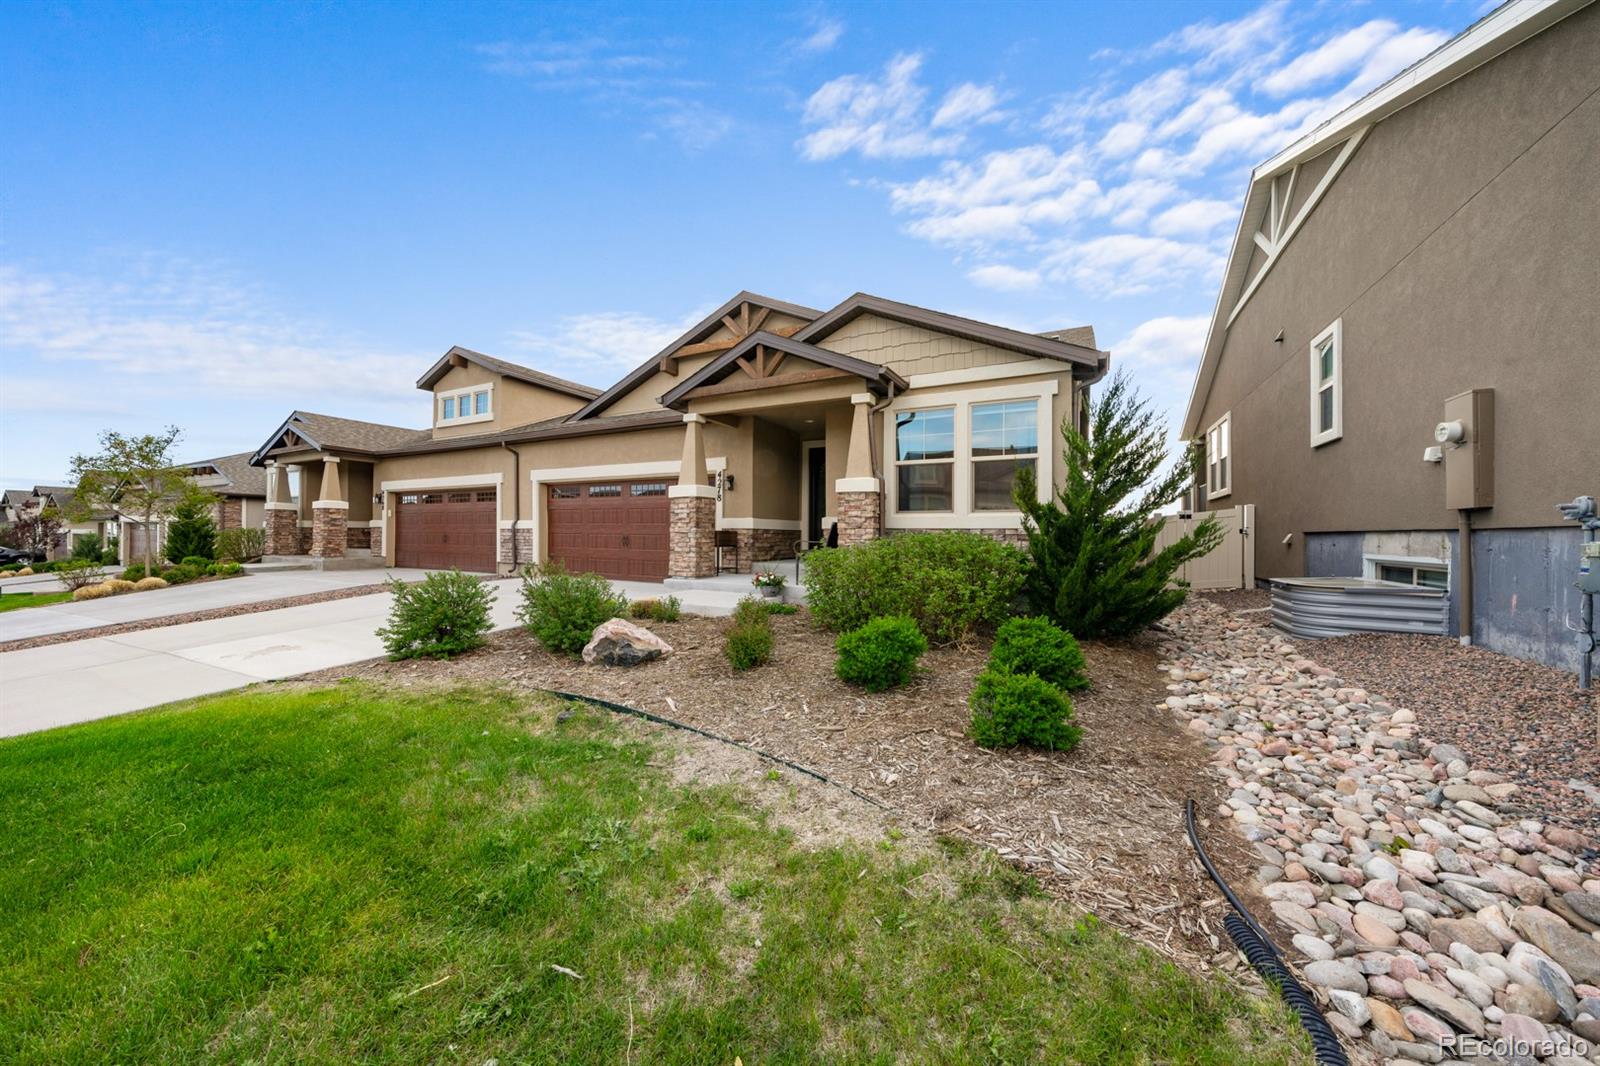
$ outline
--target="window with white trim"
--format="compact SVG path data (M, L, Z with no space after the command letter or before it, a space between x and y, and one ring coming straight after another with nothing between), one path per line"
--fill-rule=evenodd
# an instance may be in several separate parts
M484 386L462 389L440 394L437 399L437 424L444 425L489 420L492 416L492 387Z
M1035 469L1038 452L1038 400L1026 399L972 404L970 408L971 427L970 445L973 492L972 510L1015 511L1016 507L1012 497L1012 488L1017 472L1024 467Z
M1309 351L1310 367L1310 445L1314 447L1342 438L1342 319L1335 321L1312 340Z
M1374 556L1368 554L1364 559L1366 577L1383 581L1446 590L1450 587L1448 562L1424 558Z
M953 492L955 448L955 411L953 407L903 411L895 415L897 509L902 512L947 512L953 509Z
M1231 412L1225 414L1207 430L1206 441L1207 498L1214 498L1228 495L1231 491Z

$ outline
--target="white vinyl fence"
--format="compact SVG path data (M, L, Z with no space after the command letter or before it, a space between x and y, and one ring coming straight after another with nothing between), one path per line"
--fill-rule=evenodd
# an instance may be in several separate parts
M1203 512L1192 515L1167 517L1156 541L1157 550L1164 548L1191 531L1207 517L1215 518L1224 529L1224 539L1211 553L1183 564L1175 576L1186 581L1196 590L1247 589L1255 586L1255 564L1253 546L1255 523L1255 505L1246 504L1228 509Z

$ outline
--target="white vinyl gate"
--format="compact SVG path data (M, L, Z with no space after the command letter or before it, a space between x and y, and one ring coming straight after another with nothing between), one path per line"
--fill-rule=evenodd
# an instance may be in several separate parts
M1253 543L1255 524L1255 505L1241 505L1232 508L1199 513L1192 515L1167 517L1156 541L1157 550L1164 548L1191 531L1206 517L1215 518L1224 530L1223 540L1211 553L1183 564L1175 576L1186 581L1196 590L1247 589L1255 586L1255 565Z

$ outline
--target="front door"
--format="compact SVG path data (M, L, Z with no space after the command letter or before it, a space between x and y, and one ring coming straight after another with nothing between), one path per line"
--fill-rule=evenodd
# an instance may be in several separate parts
M813 447L806 449L807 465L806 471L809 504L805 518L806 524L805 538L812 545L822 542L825 532L822 528L822 522L827 500L826 487L826 447Z

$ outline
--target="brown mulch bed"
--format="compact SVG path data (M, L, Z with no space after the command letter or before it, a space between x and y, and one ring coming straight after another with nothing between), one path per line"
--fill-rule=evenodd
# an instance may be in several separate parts
M375 583L295 596L245 603L222 607L24 638L0 642L0 653L15 651L99 637L104 637L195 622L207 621L264 611L351 598L386 591L387 584ZM158 589L134 595L160 595L163 590Z
M1166 694L1153 641L1084 645L1094 688L1074 698L1084 742L1070 755L1022 750L996 753L979 749L964 735L970 716L966 701L988 650L986 642L928 652L920 678L899 690L872 696L834 678L833 635L817 630L803 614L773 617L777 651L771 665L736 675L722 656L722 620L687 616L675 623L649 625L676 650L664 660L631 669L592 667L550 654L519 630L494 634L485 647L449 662L375 660L309 675L296 683L362 677L401 687L483 682L568 691L600 697L682 721L810 767L891 806L915 827L980 842L1033 871L1052 892L1109 920L1179 960L1192 963L1218 955L1222 899L1195 862L1183 832L1183 801L1193 795L1201 811L1211 812L1222 795L1202 744L1180 728L1161 704ZM1252 885L1253 861L1233 833L1207 832L1207 845L1237 887Z
M1472 767L1503 773L1523 787L1514 800L1545 817L1581 830L1600 830L1600 802L1567 783L1574 779L1600 790L1600 760L1594 697L1580 694L1573 674L1542 664L1520 660L1445 637L1363 634L1305 642L1303 651L1347 681L1384 695L1390 702L1413 710L1427 737L1459 747Z

